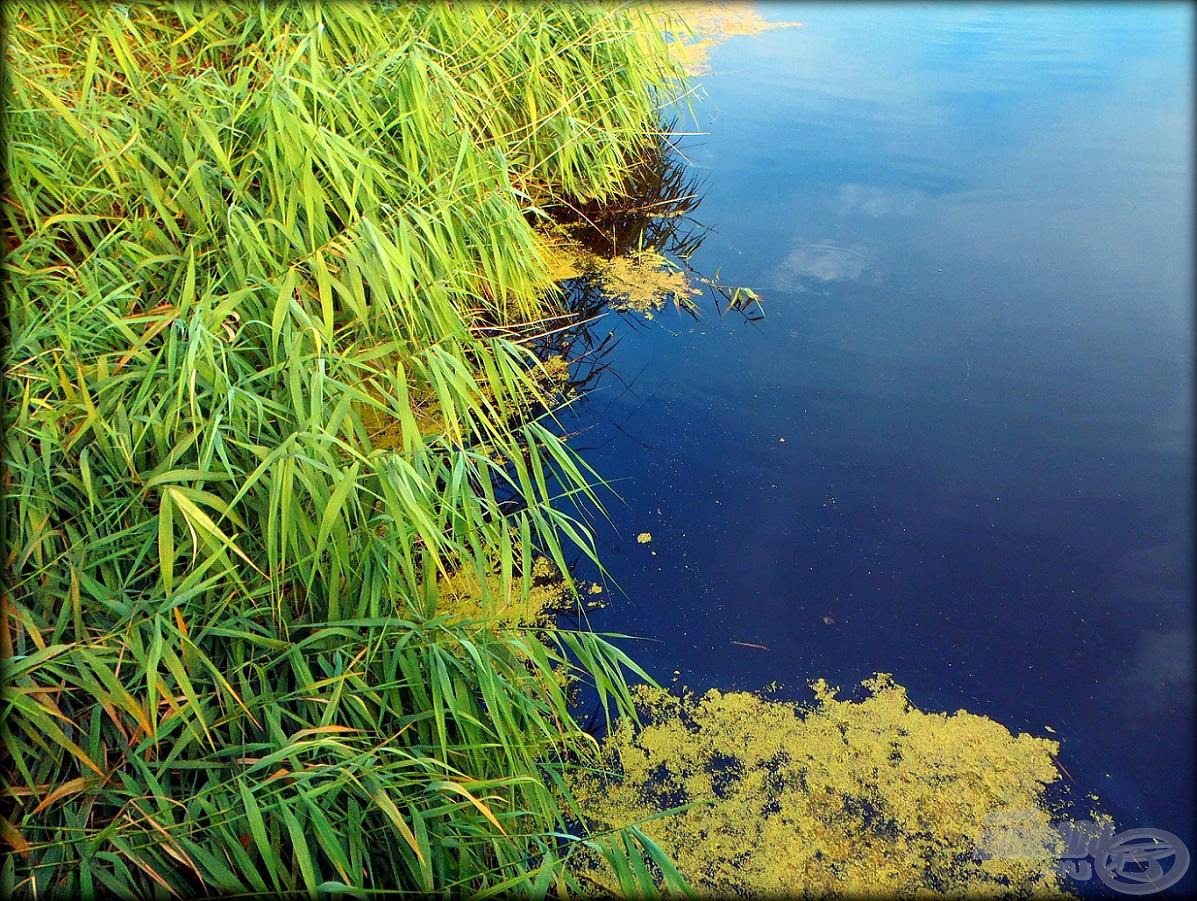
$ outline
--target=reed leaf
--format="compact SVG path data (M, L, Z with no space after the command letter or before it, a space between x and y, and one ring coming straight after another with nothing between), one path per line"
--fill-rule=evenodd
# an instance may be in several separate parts
M636 159L658 140L659 113L678 75L640 9L599 5L187 2L6 3L4 467L5 591L3 603L5 784L3 889L21 895L183 895L237 893L544 891L570 882L558 836L572 828L557 775L593 747L572 716L563 672L595 682L605 702L628 712L627 657L593 634L503 626L461 618L439 588L462 570L496 577L484 600L528 596L533 560L544 555L565 571L569 547L594 556L590 531L560 500L596 504L600 481L547 423L536 357L523 345L492 335L555 311L554 291L530 224L554 206L617 198ZM657 853L650 847L629 872L638 887Z

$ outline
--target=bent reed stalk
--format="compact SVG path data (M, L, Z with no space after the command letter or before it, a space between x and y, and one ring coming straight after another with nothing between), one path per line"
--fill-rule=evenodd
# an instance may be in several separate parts
M673 868L641 832L577 837L562 771L594 748L569 711L566 674L588 679L617 713L632 713L624 674L641 671L619 650L591 631L503 626L456 617L439 590L453 573L473 572L485 607L528 596L534 559L547 556L568 580L567 549L595 556L590 531L563 503L597 505L597 478L541 417L549 399L533 352L497 334L558 312L531 223L548 207L614 200L635 160L659 138L660 106L677 91L679 71L639 7L388 3L180 3L6 3L7 110L3 501L6 551L0 639L4 660L4 838L11 850L0 873L4 893L139 896L389 889L458 894L580 889L564 862L583 842L606 856L630 892Z

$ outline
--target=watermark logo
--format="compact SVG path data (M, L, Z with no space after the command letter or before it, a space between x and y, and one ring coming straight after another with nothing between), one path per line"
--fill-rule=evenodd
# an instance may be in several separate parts
M1188 849L1181 840L1171 833L1159 829L1139 828L1118 833L1101 851L1101 857L1095 857L1097 873L1102 882L1111 888L1124 894L1145 895L1160 891L1173 885L1183 877L1188 868L1190 860Z
M1112 890L1129 895L1149 895L1174 886L1187 872L1190 861L1189 850L1177 836L1161 829L1141 828L1116 833L1110 821L1049 823L1037 811L1008 811L989 815L979 837L974 855L976 859L1020 859L1055 860L1059 875L1078 881L1088 881L1095 876Z

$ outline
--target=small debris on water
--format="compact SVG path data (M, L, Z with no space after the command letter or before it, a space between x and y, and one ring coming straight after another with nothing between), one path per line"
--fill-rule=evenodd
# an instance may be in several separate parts
M833 617L829 615L824 615L820 617L821 621L824 625L834 625L835 621Z
M638 534L637 538L637 542L641 544L649 544L652 540L652 536L650 532L643 532Z

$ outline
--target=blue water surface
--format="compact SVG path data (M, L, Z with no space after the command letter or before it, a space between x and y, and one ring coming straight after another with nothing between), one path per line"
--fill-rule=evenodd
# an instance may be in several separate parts
M767 18L805 23L717 46L697 110L699 131L680 146L706 187L696 217L712 230L691 263L765 296L765 320L720 315L706 302L698 320L669 309L647 324L607 316L600 327L617 333L610 369L573 413L577 445L622 498L606 497L612 524L599 523L599 553L617 586L593 625L644 637L629 648L655 677L696 688L757 689L777 679L798 700L816 676L847 688L876 672L891 672L923 709L972 711L1062 742L1060 760L1080 797L1094 791L1123 828L1147 826L1173 831L1193 849L1192 374L1193 12L1185 5L937 5L765 5Z

